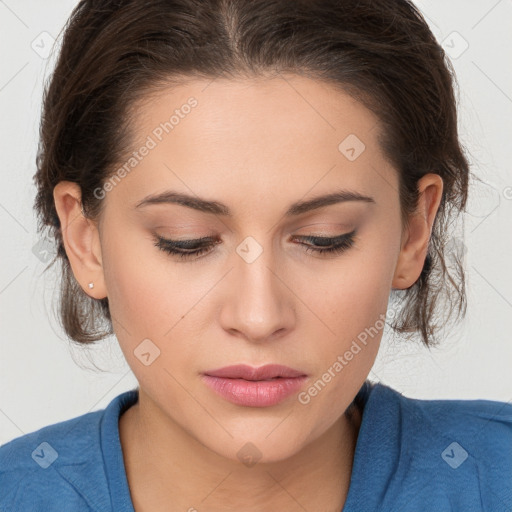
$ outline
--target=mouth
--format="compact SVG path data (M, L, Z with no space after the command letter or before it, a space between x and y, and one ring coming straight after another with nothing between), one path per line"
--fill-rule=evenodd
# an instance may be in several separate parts
M275 364L268 364L257 368L246 365L240 364L207 371L203 374L213 377L236 379L241 379L249 381L268 381L283 378L294 378L308 376L303 372L283 365Z
M299 370L280 365L267 365L257 368L244 365L235 365L205 372L202 376L204 383L217 394L228 401L237 405L249 407L266 407L278 404L300 390L307 379L307 375Z

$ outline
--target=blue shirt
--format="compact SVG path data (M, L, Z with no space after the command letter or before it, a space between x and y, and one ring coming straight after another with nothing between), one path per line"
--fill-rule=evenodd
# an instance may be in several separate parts
M366 381L355 399L364 409L356 447L349 490L343 512L385 512L461 511L512 512L512 403L486 400L428 400L412 399L385 385ZM116 396L105 409L88 413L69 420L54 424L17 438L0 447L0 512L82 511L109 512L133 512L119 436L118 423L120 415L138 400L138 388Z

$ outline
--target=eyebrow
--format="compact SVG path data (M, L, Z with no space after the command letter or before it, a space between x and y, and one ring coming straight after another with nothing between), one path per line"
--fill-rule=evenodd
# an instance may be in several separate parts
M197 210L206 213L231 217L232 213L228 206L216 201L207 200L186 194L173 191L166 191L161 193L147 196L136 204L134 208L157 204L166 204L164 203L176 204ZM331 205L351 201L358 201L376 204L374 197L367 196L351 190L339 190L332 193L293 203L285 213L285 217L297 216L307 212Z

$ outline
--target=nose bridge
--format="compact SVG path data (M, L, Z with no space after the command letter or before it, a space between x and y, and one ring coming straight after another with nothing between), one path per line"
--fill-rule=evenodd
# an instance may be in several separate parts
M259 240L252 236L247 236L236 248L236 254L234 258L234 267L230 280L230 286L233 286L230 303L224 306L223 319L225 329L235 329L244 334L247 338L252 340L263 339L270 336L276 331L282 329L290 319L286 311L286 303L285 292L286 288L276 274L275 265L276 260L272 246L271 236L260 235Z
M240 280L241 290L257 302L260 300L275 300L274 296L277 292L276 287L276 278L272 270L275 266L275 257L272 247L271 237L260 235L257 240L254 236L248 236L236 247L236 279Z

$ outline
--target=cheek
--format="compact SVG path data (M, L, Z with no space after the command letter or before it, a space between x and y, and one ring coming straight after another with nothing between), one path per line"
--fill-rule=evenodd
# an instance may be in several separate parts
M319 280L315 280L314 303L319 316L324 322L318 324L325 335L320 338L323 342L322 366L327 371L342 355L342 368L337 374L344 377L333 379L335 383L327 394L341 392L342 387L349 385L348 382L358 382L359 375L366 375L371 368L376 357L385 326L386 314L395 259L395 251L387 245L388 235L383 229L380 235L376 232L366 235L361 240L360 249L349 257L340 259L333 270Z
M176 393L180 396L180 389L170 375L176 375L188 368L193 368L186 362L193 361L194 344L189 341L195 338L193 330L193 321L189 321L188 311L193 319L191 308L197 301L194 293L187 284L187 279L180 266L167 259L167 255L152 245L152 240L140 235L129 244L123 246L121 240L129 240L130 234L125 237L111 238L104 262L109 302L115 333L125 358L142 387L156 393L160 390L176 389ZM144 361L143 354L150 352L150 357ZM173 407L177 407L178 398Z
M346 287L347 292L343 297L344 304L347 308L347 312L353 320L355 324L361 327L369 326L370 323L374 323L381 313L385 313L390 291L390 281L392 274L392 265L390 259L386 257L385 253L376 250L371 253L362 254L356 264L357 268L347 276Z
M320 430L335 421L348 405L350 397L355 396L363 382L367 377L376 359L385 326L386 311L389 295L389 275L392 260L382 252L377 252L373 249L363 252L334 277L325 281L323 289L319 288L315 292L319 309L319 315L330 330L322 329L328 335L318 337L319 330L315 327L310 327L310 332L320 340L315 349L319 361L317 378L308 389L305 398L310 400L308 404L310 414L323 419L314 428Z
M104 266L110 309L114 319L118 319L122 327L118 329L125 337L128 333L135 341L141 338L154 336L160 338L174 325L183 313L183 305L189 302L186 299L187 288L178 266L170 261L164 253L154 246L149 234L134 234L127 231L122 236L119 231L110 238L105 251Z
M380 250L379 241L374 239L373 243L368 242L369 235L358 250L341 258L329 268L326 272L315 275L314 286L307 289L307 285L312 283L305 283L302 292L302 296L309 297L308 301L314 300L315 305L327 325L337 338L341 340L346 340L358 335L360 331L375 324L381 314L385 314L389 297L392 277L394 268L393 252Z

